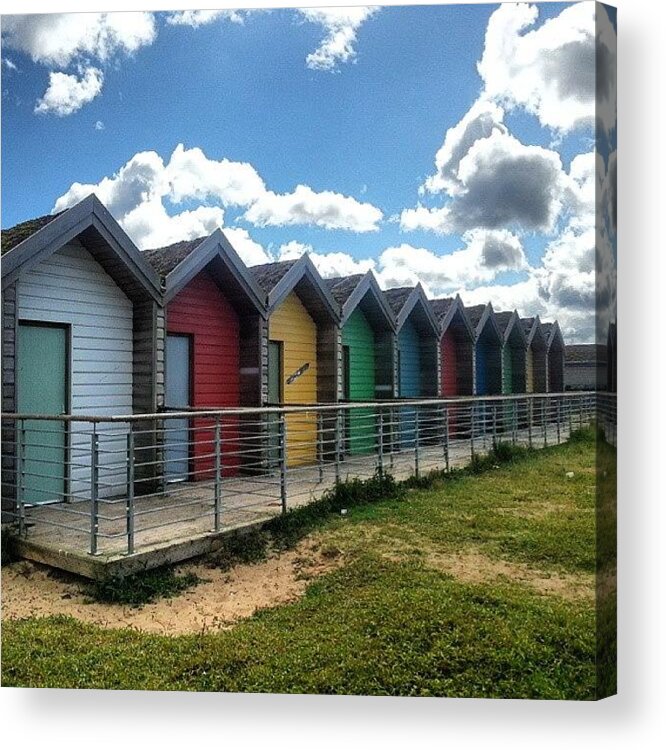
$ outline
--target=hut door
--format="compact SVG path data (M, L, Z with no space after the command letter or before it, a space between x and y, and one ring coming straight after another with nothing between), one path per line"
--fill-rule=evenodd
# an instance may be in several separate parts
M283 401L282 374L283 370L283 345L281 341L269 340L268 345L268 405L281 405ZM271 466L276 466L279 460L279 417L272 413L269 417L269 461Z
M68 326L20 323L18 335L18 412L36 415L56 415L66 413L68 402ZM64 423L28 419L25 423L25 442L23 450L24 464L23 497L26 504L62 501L65 490L66 470L66 429Z
M166 385L165 400L167 409L174 410L185 409L191 406L191 340L189 336L168 334L166 340ZM165 460L167 481L183 481L188 479L190 450L189 429L189 419L169 419L165 421Z

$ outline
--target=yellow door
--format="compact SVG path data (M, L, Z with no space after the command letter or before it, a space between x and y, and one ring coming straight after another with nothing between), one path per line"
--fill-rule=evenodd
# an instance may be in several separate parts
M317 361L316 357L317 329L315 323L296 294L292 292L269 318L269 340L282 342L283 348L282 388L283 400L286 405L295 404L314 404L317 400ZM304 412L288 415L286 420L287 440L287 460L288 466L302 465L315 462L317 457L317 423L316 414Z
M527 350L526 357L526 393L534 393L534 360L533 351L531 347Z

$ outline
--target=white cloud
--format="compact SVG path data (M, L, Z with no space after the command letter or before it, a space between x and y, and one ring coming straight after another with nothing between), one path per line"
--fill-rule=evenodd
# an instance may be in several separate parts
M375 268L375 261L371 259L355 259L350 254L343 252L316 253L310 245L293 240L281 246L278 252L278 260L299 259L303 254L307 253L321 275L325 278L329 278L364 273Z
M166 233L152 223L162 221L167 214L164 204L177 205L187 201L212 202L221 208L238 207L246 209L244 218L259 226L283 226L301 224L360 232L374 231L382 217L381 211L373 206L332 191L315 192L307 186L300 185L291 193L278 195L267 189L264 182L253 166L248 163L209 159L199 148L187 149L179 143L166 164L160 155L153 151L138 152L112 176L103 178L96 184L73 183L67 191L55 201L54 210L59 211L72 205L94 192L119 221L131 223L134 240L144 248L152 237ZM192 220L213 214L184 212L180 225L170 221L172 227L189 227Z
M387 287L413 285L419 282L433 295L449 294L463 287L476 286L490 281L503 271L521 271L529 269L520 238L505 230L495 231L471 230L463 235L464 248L445 254L438 254L429 249L415 247L406 243L385 249L379 257L379 276L382 284Z
M16 71L17 67L15 63L10 59L3 56L2 61L2 65L3 65L8 69L6 70Z
M355 44L358 30L364 22L380 9L376 7L330 7L328 8L303 8L298 11L307 21L319 24L325 31L325 36L318 48L307 56L306 63L308 68L318 70L336 70L339 64L351 61L356 57Z
M104 124L101 120L97 120L93 126L95 130L100 131L104 130L105 129L105 125Z
M273 260L264 247L250 236L247 230L243 228L233 227L224 228L224 232L234 248L244 262L249 266L270 262Z
M152 14L143 12L115 12L111 13L69 13L55 14L9 15L3 17L2 39L7 48L22 52L30 56L33 61L50 66L65 67L77 59L83 58L87 60L91 58L104 62L117 53L131 54L141 47L153 43L156 33L155 21Z
M534 28L539 12L536 5L524 3L509 3L501 5L491 16L487 28L483 55L477 66L484 83L486 95L509 107L521 107L536 116L542 125L563 133L593 123L595 112L595 5L591 2L580 2L567 7L557 16Z
M271 191L265 191L248 209L244 215L246 220L258 226L285 226L298 224L318 226L328 229L343 229L362 233L376 231L383 215L379 209L368 203L362 203L351 197L330 191L315 192L307 185L298 185L293 192L285 194L277 194Z
M222 10L195 10L175 11L168 14L166 18L168 24L173 25L189 26L195 28L212 23L220 18L238 24L243 24L247 15L257 11L249 9L224 9Z
M60 72L50 72L49 77L49 85L43 96L35 105L34 112L38 114L46 114L51 113L61 117L72 114L91 101L102 91L103 75L99 68L89 67L81 71L81 77Z
M243 162L235 162L224 159L219 160L209 159L200 148L187 149L180 143L174 151L166 169L166 178L170 186L170 195L173 200L179 202L186 199L201 199L216 198L226 205L241 206L248 206L266 191L265 183L251 164Z

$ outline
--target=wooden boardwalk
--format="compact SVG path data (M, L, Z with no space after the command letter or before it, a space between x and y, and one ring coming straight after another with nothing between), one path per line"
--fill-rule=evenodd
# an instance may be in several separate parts
M90 555L91 530L90 501L37 506L26 509L26 537L18 542L19 552L26 557L89 577L128 573L186 559L215 550L224 534L257 526L282 512L280 477L277 473L255 477L242 476L225 478L221 481L219 526L215 528L214 481L185 482L168 485L163 493L134 498L135 552L127 554L127 534L126 497L99 501L98 554ZM336 468L333 462L318 465L288 469L286 476L287 509L299 507L315 501L336 484ZM383 469L397 480L407 479L416 473L417 462L420 475L447 467L445 448L441 445L419 446L418 455L414 448L383 455ZM339 479L343 481L354 478L366 479L374 475L379 466L378 455L371 454L343 458L339 465ZM532 446L538 448L565 441L569 434L569 426L552 424L532 428ZM450 441L448 463L449 468L463 467L470 462L472 453L471 439ZM520 430L513 434L500 435L498 439L526 446L531 441L527 430ZM484 434L474 439L474 453L487 453L492 445L492 435Z

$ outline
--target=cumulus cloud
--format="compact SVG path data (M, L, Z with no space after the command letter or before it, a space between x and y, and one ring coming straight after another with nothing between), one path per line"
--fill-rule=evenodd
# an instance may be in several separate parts
M595 109L595 5L590 2L580 2L567 7L558 15L535 28L539 13L538 6L526 3L502 4L491 16L487 28L483 54L477 68L484 82L485 95L509 107L521 107L536 116L541 124L563 134L579 127L593 125Z
M421 205L403 211L400 218L401 227L406 230L425 229L444 234L464 232L472 228L496 229L515 228L525 231L552 231L567 196L568 181L558 153L540 146L526 145L510 134L498 128L493 128L489 136L476 140L459 161L456 169L447 179L456 183L452 199L442 207L432 209ZM443 178L440 170L436 176L437 181Z
M337 69L339 64L348 62L356 58L355 44L358 30L364 22L380 9L376 7L332 7L328 8L304 8L297 11L308 21L320 25L325 30L325 35L318 48L307 56L306 61L307 67L312 69L332 71Z
M73 114L101 93L104 76L99 66L120 54L128 55L153 42L157 33L152 13L136 12L115 13L80 13L13 15L3 17L2 42L5 47L26 54L36 63L63 70L50 70L47 90L36 104L34 111L38 114L54 114L61 117ZM64 70L76 63L78 75Z
M195 28L212 23L220 18L238 24L243 24L246 17L254 10L236 9L222 10L195 10L175 11L168 14L166 18L168 24L173 25L188 26Z
M293 240L282 245L278 252L278 260L287 260L300 258L303 254L307 253L321 275L325 278L329 278L364 273L375 268L375 261L371 259L355 259L350 254L343 252L318 253L314 251L312 245Z
M215 203L218 209L237 207L245 209L243 218L258 226L289 226L299 224L358 232L374 231L382 217L381 211L370 204L330 191L316 192L307 186L299 185L292 193L277 194L269 190L253 166L247 163L210 159L198 148L188 149L179 143L166 163L154 150L137 153L113 175L102 178L98 183L73 183L67 192L56 200L53 210L58 211L73 205L94 191L119 221L131 224L135 241L142 247L151 246L149 238L161 231L151 223L161 221L166 213L165 203L177 205L190 201ZM219 218L221 214L184 212L181 224L170 222L175 232L179 226L187 228L204 215L207 221L213 216Z
M459 122L447 131L442 147L438 151L435 158L436 173L426 180L421 192L437 193L444 191L452 196L464 190L458 175L459 164L477 141L487 138L494 132L506 133L507 129L503 123L504 113L503 109L491 101L481 99L476 101Z
M131 54L141 47L153 43L156 33L156 29L153 14L144 12L117 12L111 13L80 13L13 15L3 16L2 39L7 49L13 49L29 55L33 61L50 66L65 67L77 59L95 59L104 62L117 53Z
M497 231L487 231L475 229L465 233L463 237L464 247L451 253L439 254L429 249L416 247L406 243L385 249L379 257L378 270L382 285L389 287L411 285L421 282L425 289L434 295L449 294L461 288L487 283L504 271L522 271L529 268L520 239L515 235L505 230Z
M245 228L235 227L226 227L224 232L234 248L244 262L249 266L270 262L274 259L262 245L252 238L249 233Z
M38 114L47 114L51 113L61 117L72 114L91 101L102 91L103 75L99 68L89 67L81 71L80 77L59 72L50 72L49 77L49 85L43 96L35 105L34 112Z
M277 194L271 191L265 191L248 209L244 215L246 220L258 226L285 226L298 224L318 226L328 229L344 229L362 233L376 231L383 215L381 211L371 204L359 202L354 198L330 191L315 192L307 185L298 185L293 192L285 194Z

